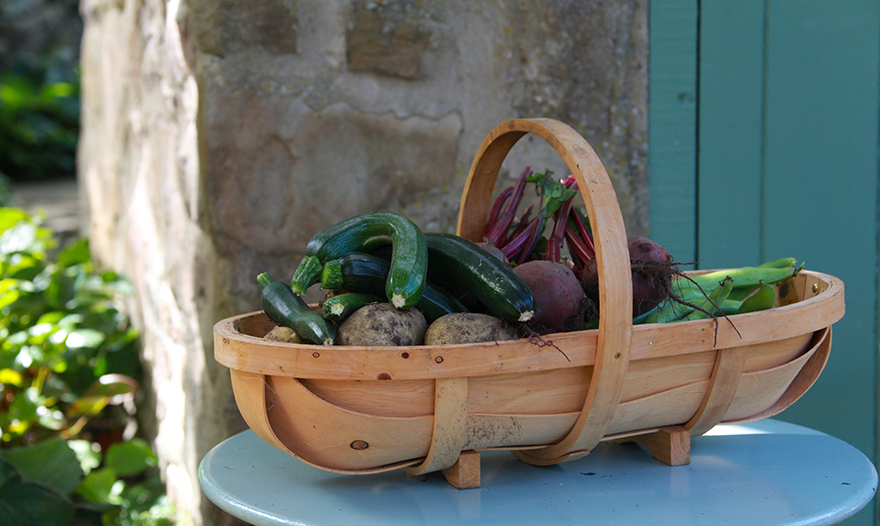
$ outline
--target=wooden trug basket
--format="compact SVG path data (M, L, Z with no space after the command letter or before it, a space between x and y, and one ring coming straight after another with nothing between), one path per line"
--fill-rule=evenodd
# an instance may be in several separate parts
M236 402L247 424L262 440L308 464L334 473L367 474L402 468L415 475L441 470L456 488L480 487L479 449L509 449L522 461L545 466L585 456L603 440L637 440L659 460L673 466L690 462L690 440L720 423L741 423L771 417L788 407L808 390L825 366L831 346L831 327L844 313L844 284L837 277L806 270L778 286L779 306L768 311L731 316L729 322L708 320L632 326L631 275L625 230L616 195L603 165L587 142L568 125L549 119L518 119L503 123L489 134L479 149L467 180L459 212L458 235L477 241L481 240L497 175L511 147L529 132L542 138L556 150L577 180L593 229L600 279L600 326L593 330L546 335L543 342L523 340L446 346L364 347L297 345L261 339L274 325L259 311L222 320L215 325L215 358L230 369Z

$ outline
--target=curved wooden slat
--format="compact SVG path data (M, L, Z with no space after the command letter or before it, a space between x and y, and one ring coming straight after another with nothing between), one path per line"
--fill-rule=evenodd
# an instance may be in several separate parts
M466 378L455 378L453 379L437 379L435 389L435 400L434 421L431 445L424 461L419 465L407 468L408 473L415 475L451 468L456 462L466 441L467 419L467 386L468 382Z

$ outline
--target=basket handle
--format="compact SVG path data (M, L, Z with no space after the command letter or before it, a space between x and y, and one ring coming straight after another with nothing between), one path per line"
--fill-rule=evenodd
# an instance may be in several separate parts
M617 408L626 374L631 346L632 320L632 289L630 260L626 240L626 230L613 186L603 164L586 140L567 124L551 119L514 119L502 123L488 134L477 153L466 182L459 211L457 234L473 241L481 241L491 205L492 194L502 163L516 142L528 133L538 135L554 148L576 179L592 227L599 280L600 314L596 358L592 378L581 414L569 434L559 442L538 450L521 451L520 458L534 464L552 464L589 451L603 438Z

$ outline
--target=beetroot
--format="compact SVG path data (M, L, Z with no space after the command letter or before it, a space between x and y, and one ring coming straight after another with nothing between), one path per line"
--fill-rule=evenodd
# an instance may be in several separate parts
M583 317L584 293L580 283L572 270L563 264L545 260L533 260L514 266L514 271L530 288L535 298L536 310L531 323L535 330L543 334L577 330L583 327Z
M670 295L672 280L677 271L671 257L665 248L653 241L643 236L634 236L627 237L632 272L633 304L633 317L638 316L652 309ZM598 305L599 301L598 284L598 278L595 257L587 265L583 273L582 282L586 296Z

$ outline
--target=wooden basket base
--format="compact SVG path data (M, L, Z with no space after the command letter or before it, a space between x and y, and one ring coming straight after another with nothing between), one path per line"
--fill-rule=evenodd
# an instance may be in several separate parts
M619 443L634 442L640 445L653 455L655 459L669 466L689 465L690 461L690 451L691 431L681 426L665 428L651 433L614 440ZM475 489L481 487L481 475L480 452L473 450L461 451L454 465L441 471L448 483L457 489Z

